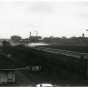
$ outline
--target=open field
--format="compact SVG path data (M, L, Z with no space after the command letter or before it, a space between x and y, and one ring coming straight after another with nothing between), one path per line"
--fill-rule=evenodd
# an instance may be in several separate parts
M84 53L88 53L88 46L67 46L63 45L65 46L55 45L46 45L48 46L44 46L42 47L51 48L58 49L71 51L79 52Z

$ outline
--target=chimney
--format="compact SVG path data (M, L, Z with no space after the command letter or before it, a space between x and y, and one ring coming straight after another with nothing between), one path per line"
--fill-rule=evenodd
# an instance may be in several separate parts
M38 37L38 33L37 31L37 35Z
M38 31L34 31L36 32L36 36L38 36Z
M31 31L30 33L30 38L31 36Z

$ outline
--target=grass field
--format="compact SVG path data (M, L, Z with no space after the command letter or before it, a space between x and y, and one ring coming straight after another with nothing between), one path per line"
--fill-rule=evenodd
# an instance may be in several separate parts
M51 48L58 49L71 51L79 52L84 53L88 53L88 46L66 46L54 45L46 45L48 46L44 46L42 47Z

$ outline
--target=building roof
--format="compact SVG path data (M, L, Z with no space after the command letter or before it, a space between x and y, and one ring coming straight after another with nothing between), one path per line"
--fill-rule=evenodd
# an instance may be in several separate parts
M1 53L0 54L0 70L4 69L8 69L6 70L11 69L15 69L24 68L26 67L16 61Z

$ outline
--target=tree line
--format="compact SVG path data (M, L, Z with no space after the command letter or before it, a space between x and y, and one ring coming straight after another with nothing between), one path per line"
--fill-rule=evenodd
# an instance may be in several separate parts
M53 44L65 45L63 44L67 45L88 45L88 37L74 37L76 36L69 38L63 37L59 38L61 37L56 37L50 36L52 37L47 37L43 38L43 40L42 41L46 43Z

